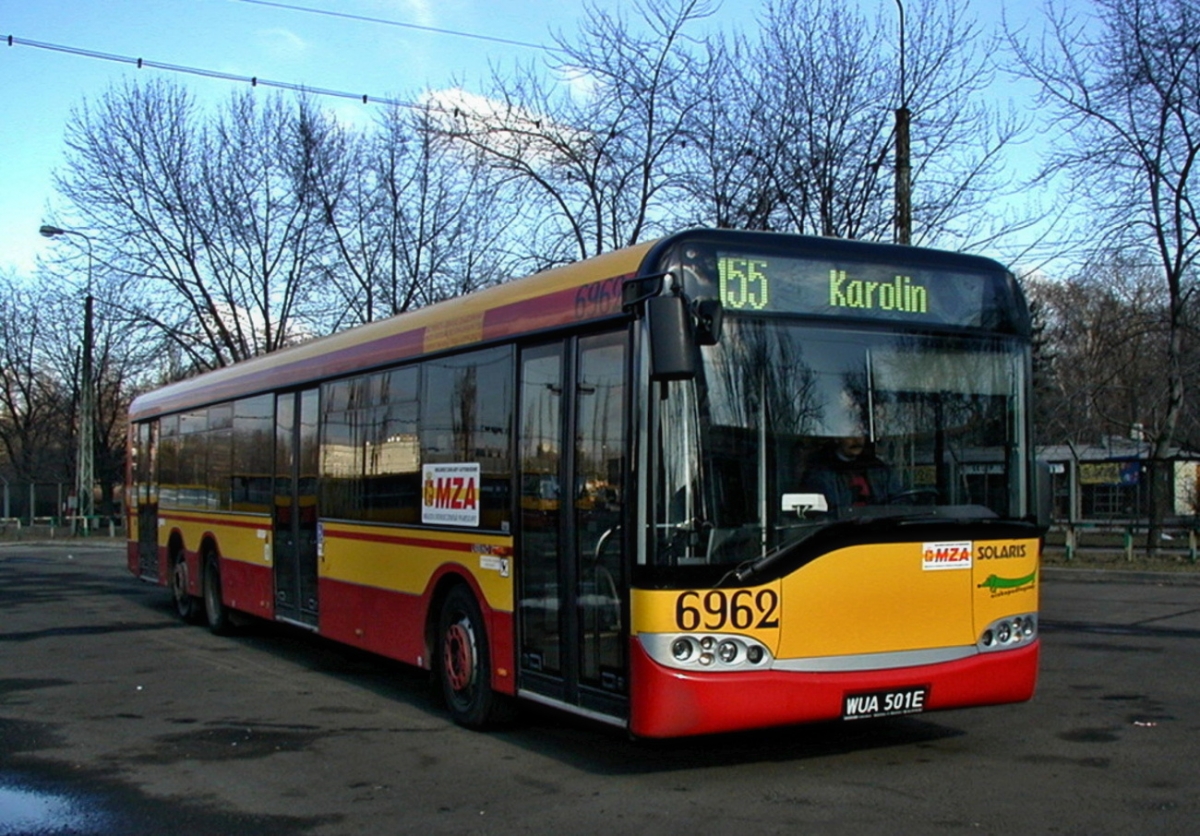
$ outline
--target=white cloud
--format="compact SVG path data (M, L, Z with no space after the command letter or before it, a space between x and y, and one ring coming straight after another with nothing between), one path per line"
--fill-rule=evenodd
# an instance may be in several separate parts
M301 57L307 52L308 44L305 40L290 30L279 28L258 30L257 34L267 53L273 57L283 59L292 59Z
M425 26L432 26L436 24L435 4L429 0L388 0L379 4L386 15L405 22Z
M419 103L441 111L450 116L482 122L495 122L518 121L531 122L537 119L536 115L517 108L512 108L499 101L456 87L446 89L425 91L420 97Z
M594 98L601 90L601 83L597 77L585 69L572 66L565 66L558 71L559 80L567 87L570 97L577 102L585 102Z
M428 91L421 96L420 103L429 106L444 128L461 137L472 137L495 152L524 159L527 164L548 163L561 156L564 148L589 141L592 133L554 121L539 113L457 88Z

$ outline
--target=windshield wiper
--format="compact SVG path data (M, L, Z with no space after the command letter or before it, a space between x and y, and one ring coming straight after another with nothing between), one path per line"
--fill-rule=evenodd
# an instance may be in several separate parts
M813 526L799 535L755 560L744 562L721 577L714 588L723 586L731 577L740 583L744 583L748 580L768 569L777 562L793 552L800 545L816 533L827 528L828 524L819 524Z

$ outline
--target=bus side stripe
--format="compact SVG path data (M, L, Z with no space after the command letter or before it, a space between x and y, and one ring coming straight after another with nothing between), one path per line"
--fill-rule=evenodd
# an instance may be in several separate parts
M328 539L338 539L422 548L437 549L446 551L476 553L503 556L511 552L511 548L506 546L481 546L473 541L461 540L443 540L370 532L331 530L327 528L324 535Z
M244 519L233 519L226 517L192 515L183 513L176 513L168 510L160 512L159 517L162 519L180 522L196 523L204 525L215 525L225 527L257 529L262 530L269 530L271 526L270 520L264 517L259 517ZM214 532L206 532L210 535Z

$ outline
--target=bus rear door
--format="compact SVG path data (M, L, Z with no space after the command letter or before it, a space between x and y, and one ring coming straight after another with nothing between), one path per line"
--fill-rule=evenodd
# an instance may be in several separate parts
M277 618L315 628L318 616L317 571L317 503L316 499L318 455L317 436L318 408L318 389L280 394L276 399L275 464L273 556L275 587L275 612Z
M527 348L521 355L519 446L521 467L520 486L518 611L519 687L522 695L612 718L624 718L627 713L627 582L620 529L626 461L627 330L561 340Z

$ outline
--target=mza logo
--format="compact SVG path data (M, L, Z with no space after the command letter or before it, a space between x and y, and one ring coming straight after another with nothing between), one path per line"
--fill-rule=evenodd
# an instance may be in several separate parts
M478 527L480 519L479 507L480 465L476 463L423 464L422 473L422 523L462 525Z
M970 540L963 542L951 542L929 543L923 544L922 561L922 569L928 571L933 570L968 569L972 567L973 551L973 544Z

